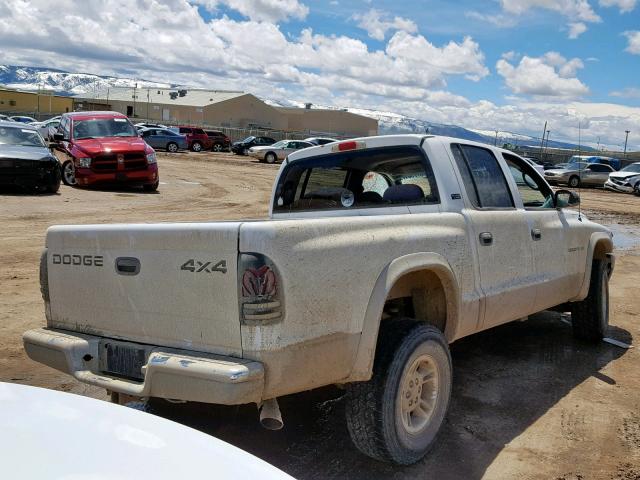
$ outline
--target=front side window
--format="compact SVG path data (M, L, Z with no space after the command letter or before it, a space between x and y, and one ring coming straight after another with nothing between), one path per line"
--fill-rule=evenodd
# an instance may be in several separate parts
M464 185L474 207L479 208L515 208L507 181L497 160L491 151L485 148L461 144L452 144L451 148L455 160L462 177Z
M544 181L538 176L533 168L517 157L508 154L502 153L503 156L515 181L518 188L518 192L525 208L553 208L553 198L552 191Z
M286 168L279 179L274 206L274 213L319 210L340 210L410 205L437 204L439 200L437 185L430 165L422 150L417 147L390 147L351 151L312 157L294 162Z

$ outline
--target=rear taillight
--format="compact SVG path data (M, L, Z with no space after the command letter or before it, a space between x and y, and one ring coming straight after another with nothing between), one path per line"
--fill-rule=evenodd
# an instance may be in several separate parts
M279 274L273 262L264 255L252 253L244 253L239 256L238 268L240 287L240 306L242 320L246 323L259 323L279 321L282 317L282 301L279 282Z

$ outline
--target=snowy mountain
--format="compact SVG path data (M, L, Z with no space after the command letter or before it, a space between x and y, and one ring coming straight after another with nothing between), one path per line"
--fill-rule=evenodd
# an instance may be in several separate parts
M0 65L0 85L31 91L46 90L65 95L89 94L113 87L133 87L137 84L138 88L153 87L173 88L179 85L144 80L80 73L72 73L55 69L35 67ZM426 133L461 138L491 144L497 141L495 131L468 129L460 126L435 123L402 115L397 113L349 107L342 109L352 113L378 119L380 134L417 133ZM497 144L528 145L539 146L540 140L534 137L498 131ZM265 102L273 106L304 108L305 103L296 101L279 101L263 98ZM552 148L577 148L576 145L563 142L550 141L548 146ZM311 108L338 109L338 107L314 105ZM583 146L583 150L589 149Z
M137 83L139 87L172 87L172 84L97 75L80 73L72 73L54 69L34 67L0 65L0 84L8 87L34 91L45 90L64 95L73 95L92 92L109 87L134 87Z

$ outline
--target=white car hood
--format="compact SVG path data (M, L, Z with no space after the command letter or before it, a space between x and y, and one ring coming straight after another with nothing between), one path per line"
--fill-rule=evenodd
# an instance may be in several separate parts
M640 176L640 172L625 172L619 171L621 172L614 172L609 175L610 178L625 179L633 177Z
M254 456L209 435L148 413L94 399L51 390L0 382L0 450L2 454L2 477L8 479L123 480L147 478L172 480L208 478L213 479L245 479L292 480L290 476Z

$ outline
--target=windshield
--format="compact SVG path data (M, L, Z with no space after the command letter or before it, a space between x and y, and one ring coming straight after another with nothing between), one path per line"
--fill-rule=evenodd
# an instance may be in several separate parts
M244 143L249 143L255 139L255 137L254 136L250 136L246 138L241 142Z
M640 173L640 163L634 163L623 168L621 171L630 172L635 172Z
M288 142L284 140L282 140L277 142L270 146L273 148L284 148L285 146Z
M584 162L571 162L562 167L559 168L563 169L574 170L580 169L578 170L583 170L585 167L589 165L588 163Z
M138 135L134 126L126 118L95 118L86 120L78 120L74 121L73 134L76 140L92 138L109 137L137 137Z
M35 147L43 147L45 146L41 137L35 130L10 127L2 127L0 130L0 144L28 146Z

